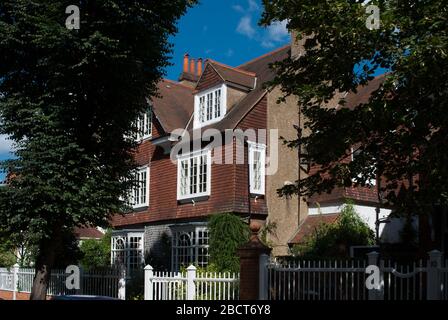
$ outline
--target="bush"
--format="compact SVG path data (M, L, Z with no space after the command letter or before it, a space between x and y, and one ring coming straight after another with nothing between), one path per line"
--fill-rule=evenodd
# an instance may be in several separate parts
M321 223L315 230L313 234L307 237L302 244L294 246L292 251L294 255L298 255L309 258L341 258L349 256L349 251L351 246L360 245L373 245L375 241L374 233L364 221L359 217L354 208L353 203L347 202L342 211L336 223L332 224Z
M209 244L210 264L214 265L219 272L239 272L239 259L236 254L238 248L249 241L250 231L249 226L239 217L232 214L225 213L223 214L216 214L211 217L208 223L209 235L210 237Z
M107 231L105 235L99 240L94 239L90 239L82 241L80 248L82 257L79 263L85 268L96 268L110 266L111 246L111 232Z

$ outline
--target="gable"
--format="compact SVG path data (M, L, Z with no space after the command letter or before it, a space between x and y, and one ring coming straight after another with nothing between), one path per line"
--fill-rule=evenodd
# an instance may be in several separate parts
M202 91L219 85L223 83L224 81L214 68L209 64L207 64L205 69L196 87L196 91Z

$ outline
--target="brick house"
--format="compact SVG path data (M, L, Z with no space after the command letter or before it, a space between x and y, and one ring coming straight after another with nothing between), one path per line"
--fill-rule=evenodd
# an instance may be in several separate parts
M113 220L114 232L112 238L112 263L124 263L131 269L141 264L144 258L152 264L176 270L182 265L193 263L204 267L208 262L208 241L207 220L210 215L218 213L234 213L245 219L253 219L275 226L269 237L275 255L285 255L289 253L289 245L299 241L317 213L332 215L339 213L345 198L353 198L369 224L375 219L376 193L375 188L343 190L304 201L296 196L279 199L276 190L286 184L297 180L299 176L298 153L279 143L279 137L294 139L297 133L293 126L300 124L296 99L290 97L281 104L276 103L281 94L279 87L269 91L262 86L275 76L269 65L273 62L282 60L291 55L299 54L302 49L299 44L293 43L236 67L231 67L212 60L191 59L186 54L183 63L183 71L178 82L163 80L158 85L160 95L151 99L147 112L138 120L140 131L138 138L140 143L135 156L140 168L137 174L139 185L132 192L134 211L121 215L116 215ZM244 133L227 139L228 130ZM220 146L213 145L218 135L225 142ZM391 210L382 209L381 216L387 215ZM194 138L183 142L186 136ZM178 153L173 152L176 148L181 149ZM209 131L213 132L211 139Z

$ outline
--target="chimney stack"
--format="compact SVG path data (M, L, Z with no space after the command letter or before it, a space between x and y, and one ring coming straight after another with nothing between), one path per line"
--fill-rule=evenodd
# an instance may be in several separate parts
M180 74L179 82L185 85L186 85L190 86L194 88L196 85L200 75L201 75L203 67L203 62L201 58L197 59L197 64L195 59L191 58L189 54L185 52L183 60L183 70L181 76Z

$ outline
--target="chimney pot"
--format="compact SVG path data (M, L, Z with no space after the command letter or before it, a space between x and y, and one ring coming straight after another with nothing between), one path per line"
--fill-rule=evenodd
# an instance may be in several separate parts
M194 75L196 70L195 71L196 67L195 59L191 59L190 62L190 73Z
M189 55L187 52L184 56L183 71L184 73L188 73L189 63Z
M202 72L203 65L203 61L202 58L199 58L197 62L197 75L200 76L201 76Z

